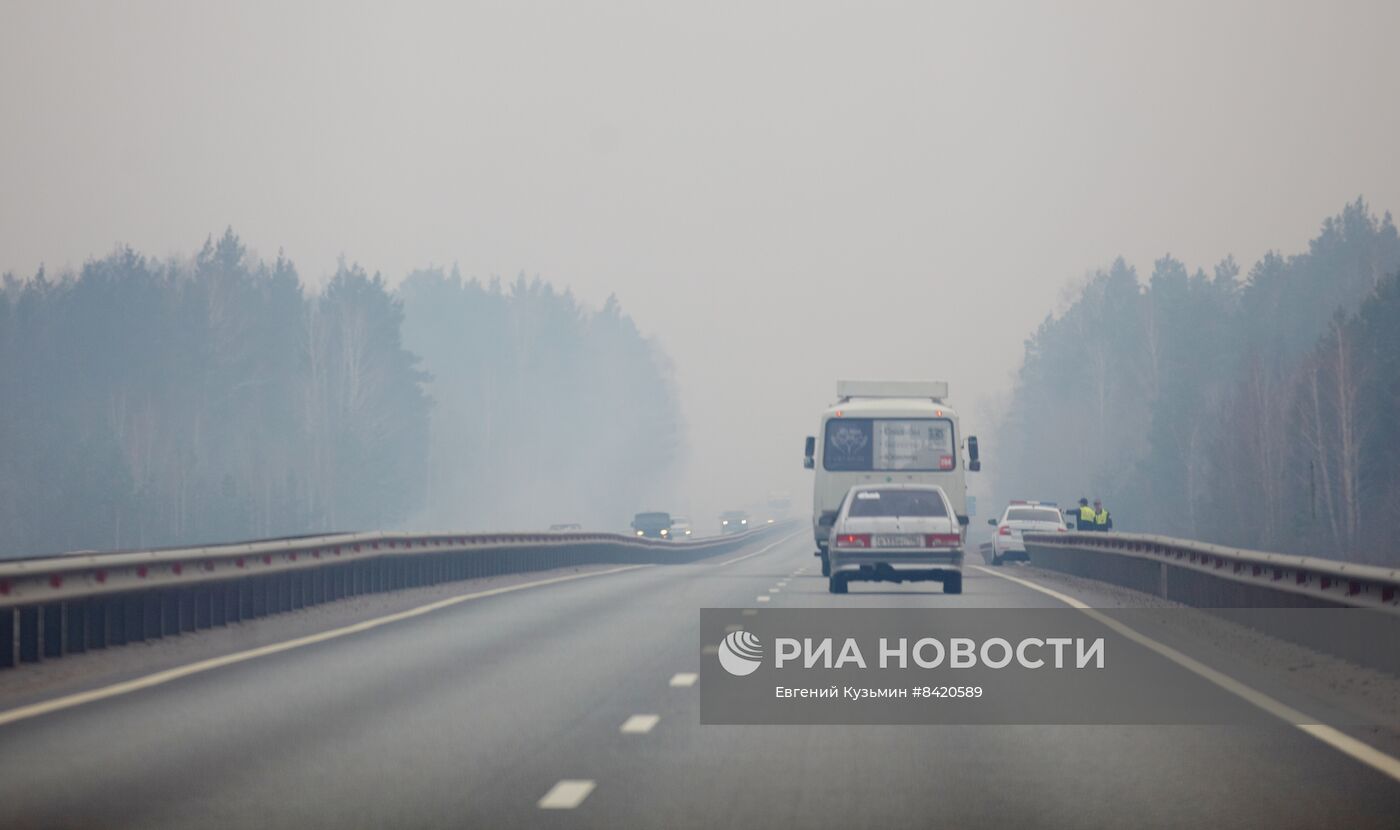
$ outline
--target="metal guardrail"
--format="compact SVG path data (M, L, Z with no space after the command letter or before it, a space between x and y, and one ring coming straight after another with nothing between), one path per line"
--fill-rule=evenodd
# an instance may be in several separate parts
M107 553L83 553L0 561L0 668L232 623L360 595L508 573L604 563L684 563L732 549L785 525L766 524L745 532L690 541L662 541L608 533L517 533L467 534L360 533L305 537L202 547Z
M1026 534L1023 539L1033 565L1109 582L1199 607L1355 607L1400 612L1400 570L1308 557L1231 548L1208 543L1160 536L1122 533L1074 533Z

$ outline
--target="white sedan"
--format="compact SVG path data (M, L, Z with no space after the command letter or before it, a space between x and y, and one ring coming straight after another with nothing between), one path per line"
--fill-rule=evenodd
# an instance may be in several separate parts
M989 519L988 523L996 527L992 542L993 555L991 564L998 566L1009 560L1028 561L1023 540L1023 533L1068 532L1063 516L1055 505L1024 501L1011 503L1000 519Z
M852 487L842 502L834 522L828 546L830 566L829 589L831 593L846 593L850 580L897 581L940 580L945 594L961 594L962 588L963 540L956 515L946 494L940 486L919 484L867 484Z

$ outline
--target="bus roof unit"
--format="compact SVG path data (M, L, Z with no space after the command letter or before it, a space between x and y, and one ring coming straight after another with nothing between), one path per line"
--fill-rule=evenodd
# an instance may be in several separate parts
M948 395L948 383L940 381L873 381L837 380L837 397L841 399L860 398L930 398L941 403Z

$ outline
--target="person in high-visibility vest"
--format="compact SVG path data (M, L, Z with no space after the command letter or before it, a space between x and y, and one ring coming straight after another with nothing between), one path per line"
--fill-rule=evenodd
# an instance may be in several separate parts
M1089 504L1087 498L1082 497L1079 501L1079 508L1077 520L1077 528L1082 531L1091 531L1096 530L1096 511Z
M1106 532L1112 528L1112 520L1110 512L1103 506L1101 500L1096 499L1094 503L1095 513L1095 517L1094 521L1096 530Z

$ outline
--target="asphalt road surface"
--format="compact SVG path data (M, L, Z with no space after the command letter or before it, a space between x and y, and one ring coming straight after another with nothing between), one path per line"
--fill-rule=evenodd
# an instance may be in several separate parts
M855 584L848 596L829 596L806 531L692 565L637 567L484 596L379 627L185 676L159 685L0 726L0 826L8 828L80 826L145 827L793 827L993 826L1395 827L1400 818L1400 782L1285 723L1265 727L1033 726L702 726L699 721L698 610L703 607L1060 607L1056 598L980 569L968 569L963 596L944 596L938 584ZM1200 681L1180 668L1183 683Z

